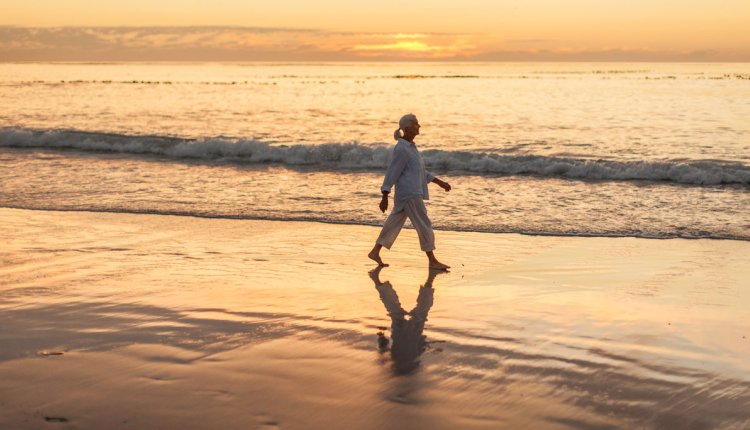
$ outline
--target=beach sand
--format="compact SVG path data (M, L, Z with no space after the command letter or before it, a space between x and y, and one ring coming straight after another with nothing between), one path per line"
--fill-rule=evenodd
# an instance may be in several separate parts
M296 222L208 219L174 216L0 209L0 406L0 429L402 429L508 428L557 429L657 428L674 429L750 429L750 243L739 241L553 237L437 231L437 256L454 267L451 272L430 277L414 231L405 229L392 251L382 251L388 266L375 276L367 273L375 266L365 257L378 233L377 227Z

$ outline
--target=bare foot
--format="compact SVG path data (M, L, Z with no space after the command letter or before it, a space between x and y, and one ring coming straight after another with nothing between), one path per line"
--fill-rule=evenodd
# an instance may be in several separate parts
M445 271L451 267L447 265L440 262L436 260L430 262L429 267L430 269L437 270L441 270Z
M383 262L379 254L373 250L368 255L368 257L377 263L379 267L385 267L389 266L389 265Z

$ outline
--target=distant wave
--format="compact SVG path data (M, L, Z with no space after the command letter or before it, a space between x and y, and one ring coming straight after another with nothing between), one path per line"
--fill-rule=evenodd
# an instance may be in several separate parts
M355 143L331 143L319 145L299 145L283 146L255 140L212 138L191 140L161 136L132 136L117 134L58 130L54 131L38 131L22 129L2 129L0 133L0 146L22 148L76 149L76 150L158 155L178 159L195 159L218 160L233 163L276 163L294 166L309 166L327 170L350 169L384 169L388 163L390 147L370 146ZM481 152L426 150L422 152L427 168L443 171L457 171L472 174L513 175L529 175L587 180L613 180L624 181L635 180L662 181L688 185L750 184L750 167L742 164L713 161L626 161L596 160L530 155L501 155Z
M750 73L729 73L699 74L695 75L687 74L669 74L657 73L646 70L612 70L565 70L531 71L527 73L517 74L482 75L454 74L434 75L426 74L368 75L302 75L286 74L269 76L248 80L154 80L132 79L120 80L102 79L34 80L8 80L0 81L0 86L37 85L87 85L91 84L108 85L210 85L223 86L254 85L258 84L275 85L277 80L291 79L313 84L333 84L345 80L352 80L362 82L366 80L395 79L488 79L492 80L511 79L563 79L579 77L598 76L608 79L613 76L618 76L624 79L665 80L685 79L690 80L750 80Z
M426 79L447 78L458 79L462 78L466 79L471 78L480 78L480 75L429 75L413 74L408 75L395 75L391 78L398 79Z

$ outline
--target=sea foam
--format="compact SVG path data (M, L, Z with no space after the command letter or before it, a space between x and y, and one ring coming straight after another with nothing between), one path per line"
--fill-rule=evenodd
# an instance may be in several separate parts
M293 166L307 166L324 170L355 169L382 169L387 168L391 147L365 145L357 143L330 143L318 145L277 145L253 139L231 139L221 138L185 139L162 136L132 136L119 134L56 130L3 129L0 133L0 147L70 149L86 151L155 155L178 159L195 159L218 160L230 163L274 163ZM453 171L459 173L485 175L531 175L544 177L589 180L603 180L630 181L634 180L661 181L687 185L750 184L750 165L715 161L622 161L530 155L503 155L484 152L424 150L422 154L427 168L439 171Z

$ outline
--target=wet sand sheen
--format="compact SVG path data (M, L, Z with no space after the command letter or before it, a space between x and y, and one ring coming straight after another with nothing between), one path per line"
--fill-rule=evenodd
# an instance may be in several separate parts
M0 428L46 428L51 425L81 428L624 428L742 428L750 425L750 354L749 291L744 287L750 276L749 243L732 241L530 237L515 235L438 232L438 252L455 270L430 278L410 229L384 257L393 265L370 277L366 255L377 228L306 223L199 219L187 217L0 209L0 218L7 227L0 234L0 388Z

